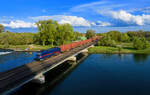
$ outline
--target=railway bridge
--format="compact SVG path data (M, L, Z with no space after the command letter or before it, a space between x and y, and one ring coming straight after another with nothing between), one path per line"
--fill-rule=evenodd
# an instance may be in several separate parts
M56 56L54 56L42 61L35 61L16 68L8 71L6 72L0 72L0 95L6 95L20 87L25 84L31 81L37 82L40 83L44 83L45 81L44 73L45 73L51 70L64 62L68 60L76 61L76 55L77 55L83 52L87 52L89 47L90 47L96 44L96 41L94 41L75 48L60 54Z

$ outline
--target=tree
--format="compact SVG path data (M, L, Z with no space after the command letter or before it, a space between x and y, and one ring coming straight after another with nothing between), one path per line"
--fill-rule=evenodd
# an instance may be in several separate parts
M35 40L38 41L39 41L40 44L45 45L49 45L53 46L54 45L58 45L68 43L72 41L77 39L77 35L76 34L73 30L72 26L69 24L58 24L57 21L49 20L43 20L45 21L40 21L36 23L38 28L39 32L38 32L36 37L39 37Z
M138 30L140 31L128 31L127 33L130 38L131 41L133 41L135 37L141 37L139 38L145 37L147 40L149 36L150 38L150 33L142 30Z
M138 50L143 49L145 49L149 47L149 45L148 41L144 38L134 38L133 45L134 48Z
M43 20L45 21L40 21L36 23L39 31L38 35L39 33L39 42L40 40L43 46L47 44L49 44L53 45L54 39L54 35L55 33L54 32L56 27L53 26L55 26L53 21L51 20L47 20L49 21Z
M121 36L121 41L124 42L129 42L130 40L129 35L128 37L127 33L122 33Z
M87 30L86 35L87 39L91 38L95 36L95 31L93 30Z
M4 32L4 26L0 24L0 33Z
M145 49L149 47L149 43L144 37L142 38L141 39L143 43L143 49Z
M0 42L3 46L3 48L8 48L9 47L10 39L9 41L10 35L7 33L1 33L0 36Z
M114 40L118 42L121 41L121 33L118 31L111 31L106 34L109 36L110 36L111 40Z
M101 38L102 39L98 41L98 45L101 46L110 46L115 47L116 46L116 42L113 40L111 40L110 36L104 36Z

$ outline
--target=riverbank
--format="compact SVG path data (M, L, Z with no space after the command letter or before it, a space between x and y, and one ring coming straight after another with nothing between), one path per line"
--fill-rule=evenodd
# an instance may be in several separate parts
M31 45L9 45L9 47L8 48L4 48L4 46L2 45L0 45L0 49L6 50L10 50L19 51L17 52L22 51L38 51L51 48L51 46L45 46L37 45L33 45L32 44L32 48L30 48Z
M89 47L89 52L90 54L94 53L98 53L113 54L131 54L129 53L138 54L150 54L150 48L149 48L142 50L138 50L134 49L132 45L130 44L126 44L126 46L125 44L119 52L119 49L116 47L102 46L97 46L90 48Z

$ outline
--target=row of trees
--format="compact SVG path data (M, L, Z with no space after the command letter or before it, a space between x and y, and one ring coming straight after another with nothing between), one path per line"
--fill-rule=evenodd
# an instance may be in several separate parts
M59 45L72 42L73 41L77 40L79 36L82 36L82 34L78 32L74 32L72 26L69 24L58 24L57 21L49 20L43 20L45 21L40 21L36 23L39 32L37 33L16 33L10 32L8 31L4 32L4 26L2 25L0 25L0 44L3 45L27 45L31 44L48 45Z
M150 32L141 30L137 31L128 31L127 33L130 38L131 38L131 42L132 41L134 37L138 37L142 38L143 37L147 39L148 40L150 40Z
M122 33L118 31L110 31L110 32L98 34L98 35L102 37L102 38L98 43L98 45L105 46L116 46L116 43L121 42L130 42L130 38L127 33Z
M8 31L6 32L0 33L0 44L3 45L24 45L33 44L34 43L34 39L35 35L34 33L13 33Z
M122 33L118 31L111 31L107 33L97 34L101 36L102 36L102 41L101 39L98 43L98 45L103 46L116 46L117 43L123 43L121 42L130 43L128 42L133 43L133 47L136 49L145 49L149 47L149 44L148 39L150 39L150 32L146 32L139 30L141 31L131 31L124 33Z

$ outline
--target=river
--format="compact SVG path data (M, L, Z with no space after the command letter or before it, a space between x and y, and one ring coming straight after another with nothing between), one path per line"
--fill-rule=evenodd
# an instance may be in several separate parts
M107 54L92 54L77 67L66 79L57 86L50 92L49 91L48 95L150 95L150 56L148 55L127 54L120 54L122 55L115 54L111 55Z
M134 54L91 54L83 61L70 73L53 88L49 88L47 84L43 86L36 86L37 91L36 89L32 87L25 87L31 89L29 90L25 89L25 92L27 92L33 95L150 95L150 55ZM35 53L31 54L27 53L17 53L16 52L9 54L1 56L0 57L0 62L4 64L10 68L8 65L12 65L16 64L16 66L22 65L19 63L23 61L23 64L33 61L33 57L35 56ZM4 66L0 66L0 69L3 69ZM17 57L21 55L21 58ZM42 91L44 91L44 94L43 93Z
M10 69L14 69L15 68L31 62L35 60L34 59L36 54L35 52L20 52L8 51L0 50L0 72L4 72L10 70Z

